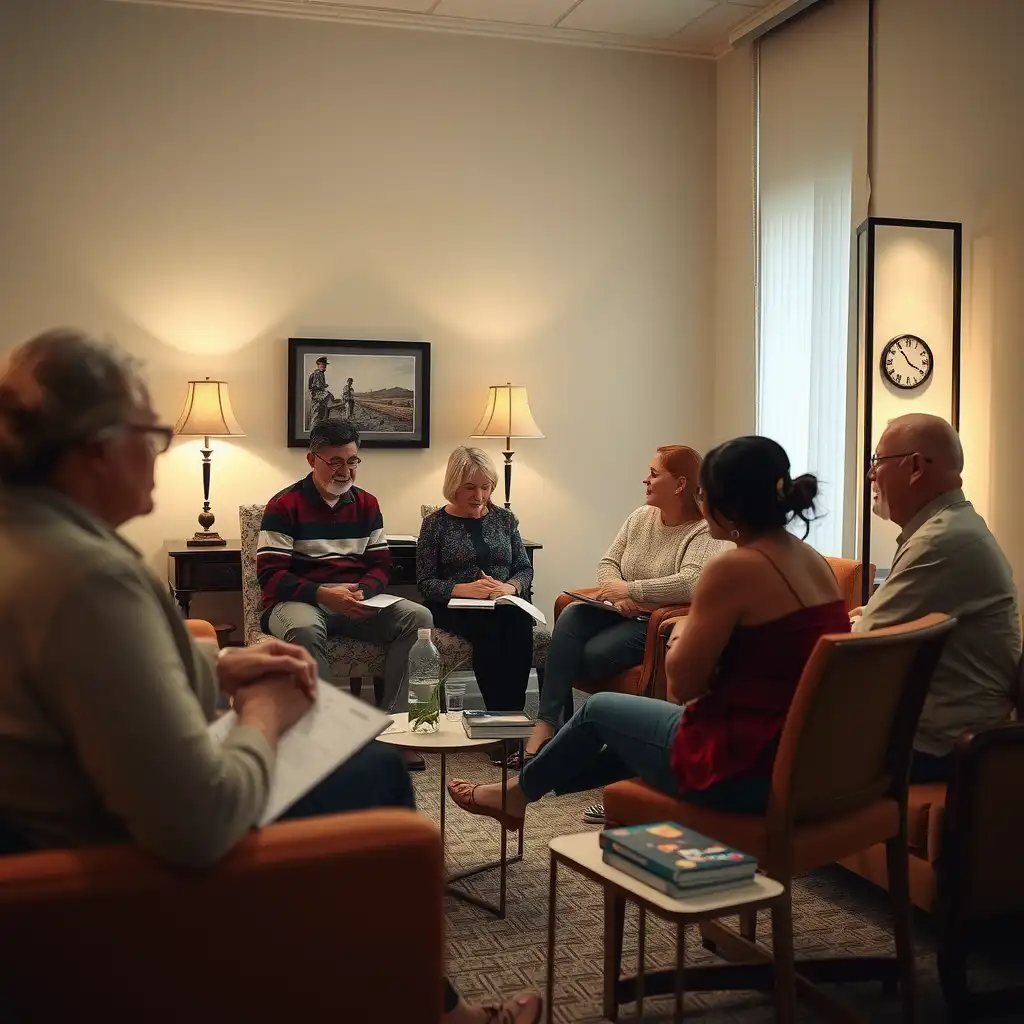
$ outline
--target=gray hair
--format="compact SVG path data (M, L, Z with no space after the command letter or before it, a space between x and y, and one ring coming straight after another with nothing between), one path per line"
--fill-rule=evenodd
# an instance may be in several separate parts
M480 472L494 489L497 485L497 473L493 462L485 451L477 447L459 446L450 455L441 492L448 501L452 501L459 488L473 476Z
M9 484L46 483L63 454L78 443L110 433L126 423L130 412L146 394L135 360L121 350L74 328L58 328L43 333L16 348L0 381L0 480Z

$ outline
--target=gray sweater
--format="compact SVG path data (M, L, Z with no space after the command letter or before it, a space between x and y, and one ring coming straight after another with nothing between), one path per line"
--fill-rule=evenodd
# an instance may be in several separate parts
M219 860L256 823L266 801L276 756L259 730L238 726L220 747L206 734L217 700L216 646L194 644L166 587L149 572L138 553L114 531L54 491L7 488L0 490L0 711L0 818L41 847L79 846L130 839L159 858L180 866L203 866Z

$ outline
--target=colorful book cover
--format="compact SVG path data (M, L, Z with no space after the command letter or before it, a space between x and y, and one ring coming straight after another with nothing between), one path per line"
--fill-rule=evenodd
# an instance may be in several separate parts
M659 822L645 825L607 829L601 832L599 841L602 850L610 850L653 873L678 885L693 884L690 880L695 877L720 879L751 876L758 865L755 857L720 843L714 839L674 822Z
M751 875L728 879L713 878L709 880L706 876L700 876L693 885L681 886L648 871L639 865L617 854L612 850L605 850L601 856L605 864L622 872L672 898L681 899L698 897L719 891L750 885Z

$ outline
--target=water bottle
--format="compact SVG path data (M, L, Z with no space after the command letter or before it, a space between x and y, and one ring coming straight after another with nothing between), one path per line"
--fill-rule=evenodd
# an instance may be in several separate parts
M440 707L440 655L431 640L432 629L422 628L417 631L417 639L408 656L408 688L409 724L412 732L437 732L439 727Z

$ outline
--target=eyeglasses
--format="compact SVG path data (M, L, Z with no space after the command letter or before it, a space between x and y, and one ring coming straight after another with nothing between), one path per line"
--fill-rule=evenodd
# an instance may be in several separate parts
M174 435L173 427L165 425L151 425L127 424L126 428L131 432L144 435L154 454L159 455L167 452L169 448Z
M357 456L353 456L346 460L338 459L327 460L315 452L312 452L313 456L327 466L333 471L337 471L346 465L349 469L354 469L363 461Z
M917 455L926 463L931 463L932 459L917 452L905 452L900 454L882 455L875 453L870 454L869 462L872 469L876 467L879 462L892 459L900 459Z

